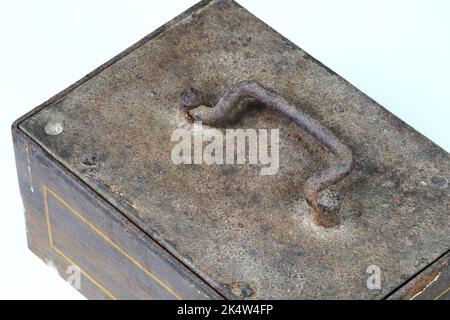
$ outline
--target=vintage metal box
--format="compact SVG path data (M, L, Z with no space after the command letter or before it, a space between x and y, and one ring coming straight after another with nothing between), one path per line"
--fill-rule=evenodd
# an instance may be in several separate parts
M89 299L381 299L386 298L449 299L450 198L449 194L450 164L449 155L308 54L284 38L233 1L203 1L128 49L17 121L12 128L21 191L25 207L29 248L45 261L54 263L64 277L68 266L76 266L81 272L81 292ZM228 133L244 133L244 150L238 148L225 155L225 146L215 144L212 161L206 161L206 147ZM191 154L182 148L183 161L174 160L175 149L185 131L193 138ZM279 156L276 170L268 173L263 151L263 143L272 156ZM257 135L260 153L251 155L251 132Z

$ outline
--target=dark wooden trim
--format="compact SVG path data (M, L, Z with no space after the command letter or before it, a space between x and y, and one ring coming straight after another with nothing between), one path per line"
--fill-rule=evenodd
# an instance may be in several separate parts
M41 258L57 267L62 276L68 264L77 264L77 260L92 261L99 265L99 271L95 271L97 277L112 272L119 274L123 272L129 273L131 283L136 283L137 279L146 275L149 282L158 287L160 294L152 293L151 297L168 299L167 292L174 298L183 299L223 299L222 295L212 288L204 281L147 235L121 213L56 161L34 141L27 136L19 129L15 128L13 132L14 145L19 179L19 184L24 204L27 224L27 236L30 249ZM101 290L108 285L97 285L91 273L82 272L84 279L90 280L91 286L83 287L81 292L90 298L99 299L116 297L107 290ZM51 193L52 218L59 224L66 224L66 228L58 231L60 235L58 246L53 243L49 227L49 197ZM92 250L77 250L78 246L93 235L104 242L90 240ZM106 241L114 249L107 258L111 260L106 263L102 257ZM65 221L64 217L70 211L78 213L79 226L75 224L73 219ZM134 297L130 291L124 290L122 298ZM122 261L121 268L115 268L115 264L108 264L112 261ZM69 248L75 243L73 250L64 250L60 248L61 244ZM153 273L163 274L166 279L162 280ZM152 272L145 266L150 263L154 265ZM110 240L111 236L122 241ZM94 257L91 251L98 252ZM85 258L88 251L92 254ZM144 258L147 264L140 262ZM88 225L88 233L84 225ZM103 263L106 268L100 268ZM128 245L128 249L121 248ZM69 225L67 221L73 221Z

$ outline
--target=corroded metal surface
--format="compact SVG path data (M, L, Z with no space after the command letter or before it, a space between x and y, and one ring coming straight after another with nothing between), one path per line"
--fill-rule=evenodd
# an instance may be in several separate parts
M188 110L188 115L196 121L200 121L204 124L214 126L223 124L231 112L243 99L250 98L256 98L266 106L270 107L282 113L328 148L328 150L336 156L337 160L337 164L325 170L319 171L306 180L303 186L303 192L308 203L312 208L312 220L317 224L326 227L332 227L338 225L340 220L339 211L340 206L326 206L323 208L319 206L318 193L326 188L335 184L343 179L349 174L353 167L353 161L351 151L328 130L315 120L302 112L296 107L275 93L265 88L256 82L250 81L244 81L234 86L226 92L213 109L204 105L204 99L198 90L192 88L181 92L181 100L182 108Z
M195 12L169 27L22 123L21 128L73 172L180 260L227 297L254 298L383 298L449 249L450 239L449 155L324 66L233 2L227 0L207 2ZM351 149L354 156L354 170L335 188L345 200L341 207L342 219L339 227L327 229L310 224L308 205L299 186L321 168L335 164L335 158L312 137L283 116L257 104L233 125L240 128L280 128L280 169L276 176L259 176L259 167L243 165L204 166L198 165L174 165L171 161L171 133L178 128L191 126L179 111L179 93L189 87L201 88L209 105L214 105L228 88L239 82L252 79L275 91L328 128ZM368 290L366 268L377 264L382 270L382 286L380 290ZM48 136L43 129L48 122L62 117L64 129L59 135Z

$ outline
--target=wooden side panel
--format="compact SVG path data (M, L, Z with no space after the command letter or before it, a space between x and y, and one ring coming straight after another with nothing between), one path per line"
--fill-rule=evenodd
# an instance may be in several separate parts
M48 154L19 130L13 126L14 143L20 187L25 209L28 244L30 249L47 263L55 266L62 277L66 279L73 273L74 268L79 270L81 275L80 292L90 299L218 299L222 297L128 220L119 212L57 163L48 157Z
M388 298L392 300L450 300L450 252L447 253L412 279Z

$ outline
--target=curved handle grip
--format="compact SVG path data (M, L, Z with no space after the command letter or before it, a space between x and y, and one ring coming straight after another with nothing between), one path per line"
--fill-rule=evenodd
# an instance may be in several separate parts
M241 99L248 98L253 98L258 100L268 106L283 113L291 120L314 137L335 155L337 159L337 164L329 168L320 171L314 174L307 180L303 186L303 191L308 203L312 209L312 219L314 223L326 227L331 227L337 225L340 220L339 210L340 204L333 209L329 209L326 204L319 203L318 197L318 193L328 187L335 184L345 178L351 171L353 167L353 158L350 149L338 140L336 136L318 122L299 110L292 104L274 92L265 88L256 82L252 81L244 81L234 86L228 90L214 108L205 107L203 97L199 91L193 88L186 90L181 93L181 104L184 109L191 118L211 126L218 125L224 121L229 111L238 104Z

